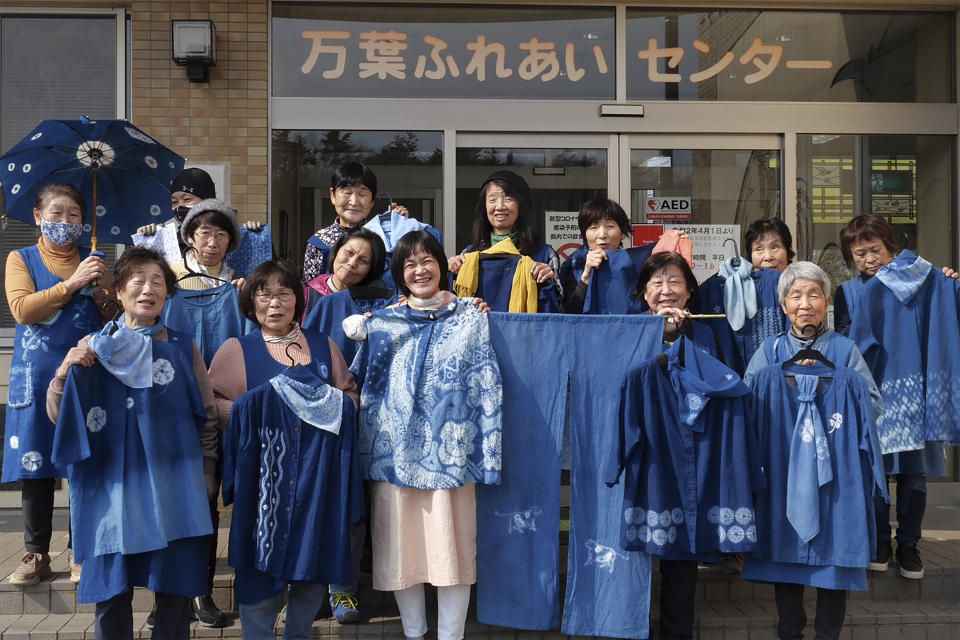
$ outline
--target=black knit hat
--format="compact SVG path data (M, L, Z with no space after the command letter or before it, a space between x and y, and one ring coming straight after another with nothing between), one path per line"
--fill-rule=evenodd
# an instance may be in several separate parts
M481 187L481 190L485 189L486 185L492 181L499 181L507 184L513 188L527 203L531 203L531 191L525 179L519 175L511 171L505 170L501 170L493 173L486 179Z
M193 167L185 169L173 182L170 191L171 193L182 192L189 193L202 199L207 199L216 198L215 186L213 181L209 174L200 168Z

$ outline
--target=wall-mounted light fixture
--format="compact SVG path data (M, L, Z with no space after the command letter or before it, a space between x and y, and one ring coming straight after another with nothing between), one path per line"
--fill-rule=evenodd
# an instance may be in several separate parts
M209 82L209 65L216 65L215 42L215 27L212 20L172 20L172 58L177 64L186 66L188 79L192 82Z

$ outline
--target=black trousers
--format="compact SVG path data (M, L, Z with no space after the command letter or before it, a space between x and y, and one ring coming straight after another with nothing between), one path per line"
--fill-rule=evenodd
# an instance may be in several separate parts
M218 497L214 497L214 499L209 503L210 513L213 529L213 533L209 536L208 561L208 594L212 594L213 582L216 568L217 554L218 529L219 525ZM218 476L218 489L220 484L220 479Z
M52 478L46 479L22 479L21 500L24 525L24 541L26 551L33 553L48 553L52 534L52 520L56 480Z
M161 593L155 593L155 605L156 609L155 622L151 637L156 640L188 640L190 636L190 624L192 620L192 611L189 598L185 596ZM133 590L116 596L106 601L96 603L95 614L95 636L97 640L133 640L133 629L132 602Z
M803 602L804 585L783 583L775 583L775 597L779 616L778 627L778 637L782 640L802 640L804 629L807 623L807 617ZM816 615L814 624L816 640L832 640L838 638L842 629L845 615L847 591L817 588Z
M697 562L659 559L660 581L660 628L659 639L691 639L693 635L693 628L695 616L694 608L697 580Z

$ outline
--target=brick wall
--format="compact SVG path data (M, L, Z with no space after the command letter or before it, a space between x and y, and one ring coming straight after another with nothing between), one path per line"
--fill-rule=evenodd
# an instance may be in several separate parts
M220 2L204 0L133 0L130 10L132 30L132 111L128 117L142 129L194 163L229 163L230 204L239 211L242 219L267 220L268 108L268 0L225 0ZM185 68L174 64L171 55L171 23L172 19L211 19L216 27L216 65L210 68L210 83L190 83Z

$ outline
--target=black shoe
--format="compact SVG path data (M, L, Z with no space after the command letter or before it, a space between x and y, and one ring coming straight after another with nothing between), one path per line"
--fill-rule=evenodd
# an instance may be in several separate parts
M876 558L871 561L868 567L869 570L880 572L885 572L888 568L890 559L892 555L892 547L890 541L878 541L877 544Z
M224 613L219 610L210 595L205 595L198 597L192 598L192 608L200 624L206 627L213 628L220 628L225 626L226 622L226 617Z
M896 551L897 561L900 567L900 575L905 578L912 579L922 579L924 575L924 568L918 553L916 543L906 542L899 543Z
M147 630L153 630L155 625L156 609L155 605L151 610L146 620L145 626Z

